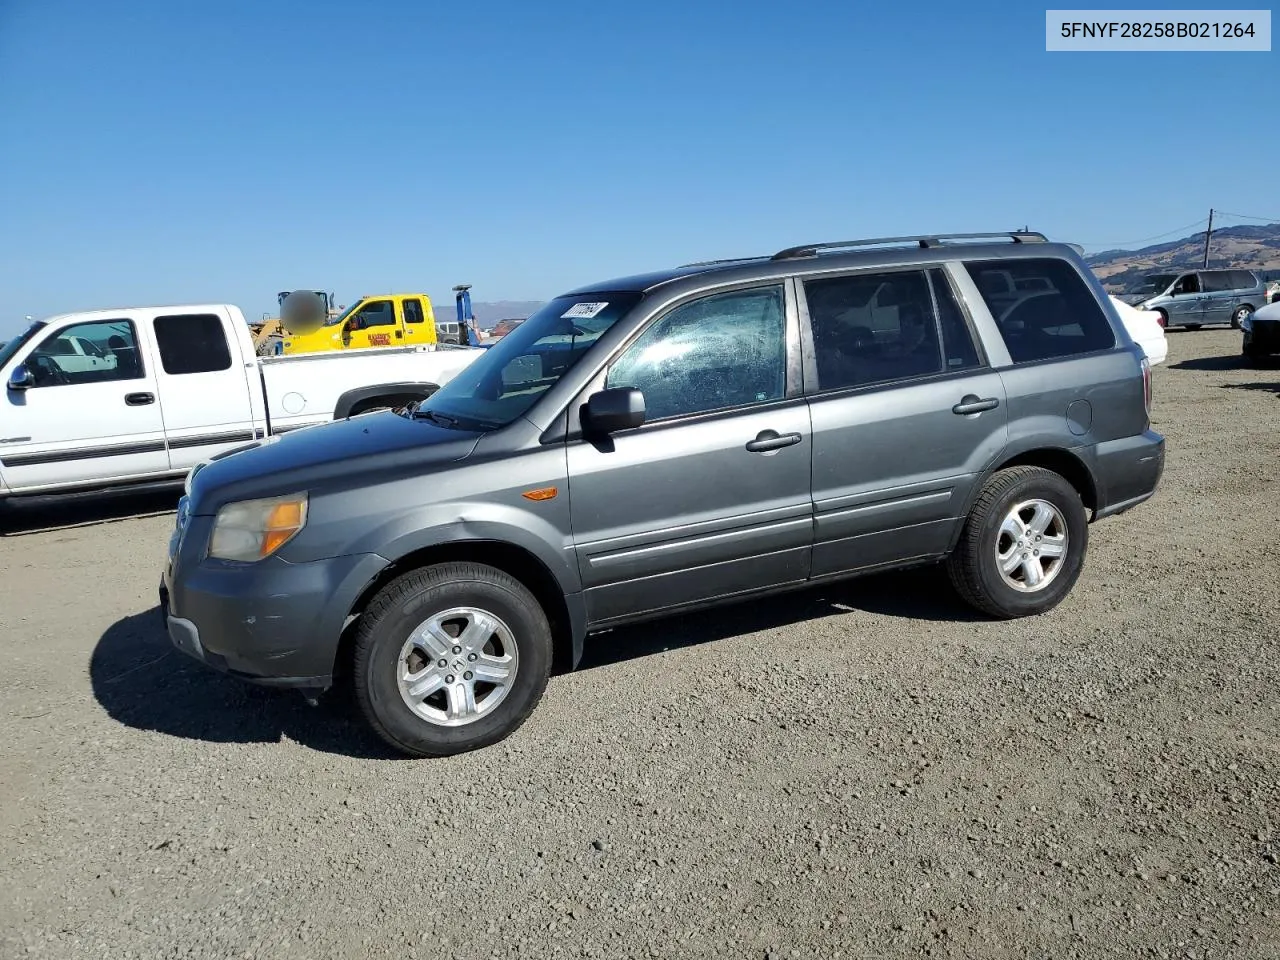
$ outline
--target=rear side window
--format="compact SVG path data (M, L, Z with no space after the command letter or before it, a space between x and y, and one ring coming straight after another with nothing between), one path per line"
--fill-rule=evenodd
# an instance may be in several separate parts
M1073 356L1113 348L1117 340L1105 312L1086 282L1068 261L1055 258L1018 259L966 262L965 266L991 312L1014 362L1021 363ZM1017 280L1032 277L1040 278L1049 284L1049 289L1017 290Z
M183 375L222 371L231 368L231 357L221 317L210 314L172 315L156 317L153 326L164 372L171 375Z
M978 366L980 362L969 328L941 269L852 274L803 280L803 288L811 326L820 392L900 382Z
M404 300L404 315L406 323L420 323L424 321L424 317L421 300L414 298Z
M1245 270L1231 271L1232 283L1233 288L1242 290L1257 287L1259 283L1257 278L1252 272Z
M1206 271L1201 273L1201 278L1204 285L1204 292L1225 292L1239 287L1238 279L1239 273L1231 271Z

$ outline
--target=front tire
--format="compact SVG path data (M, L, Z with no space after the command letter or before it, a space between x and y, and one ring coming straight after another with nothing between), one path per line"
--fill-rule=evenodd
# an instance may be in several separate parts
M998 471L985 485L965 522L959 542L947 561L948 574L957 592L969 605L996 618L1009 619L1040 614L1052 609L1066 597L1079 577L1087 550L1089 530L1086 512L1077 490L1059 474L1041 467L1019 466Z
M353 676L357 700L368 723L381 738L398 751L412 757L447 756L491 745L510 736L530 715L546 689L553 658L553 640L547 616L531 592L516 579L496 568L474 563L444 563L412 571L389 583L374 599L360 621L355 635Z

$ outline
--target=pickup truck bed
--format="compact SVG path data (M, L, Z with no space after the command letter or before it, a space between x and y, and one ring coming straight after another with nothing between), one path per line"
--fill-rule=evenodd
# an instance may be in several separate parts
M261 358L256 355L247 323L239 308L226 304L137 307L60 315L32 324L22 335L0 348L0 373L7 386L0 412L0 496L45 495L181 480L195 463L231 448L268 435L341 418L373 407L402 404L431 394L481 354L476 348L436 345Z

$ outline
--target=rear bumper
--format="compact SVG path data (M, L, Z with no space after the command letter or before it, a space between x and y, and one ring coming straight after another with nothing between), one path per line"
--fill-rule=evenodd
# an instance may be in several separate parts
M1097 485L1098 501L1095 520L1125 512L1153 497L1162 477L1165 465L1165 437L1149 429L1137 436L1099 443L1094 450L1095 467L1094 472Z

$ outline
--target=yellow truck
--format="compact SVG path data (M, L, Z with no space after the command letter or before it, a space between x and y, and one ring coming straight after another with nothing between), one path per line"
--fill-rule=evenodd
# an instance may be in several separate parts
M434 311L429 297L423 293L401 293L363 296L338 315L325 318L317 327L307 323L305 330L290 330L286 319L281 352L286 355L375 347L428 345L438 343Z

